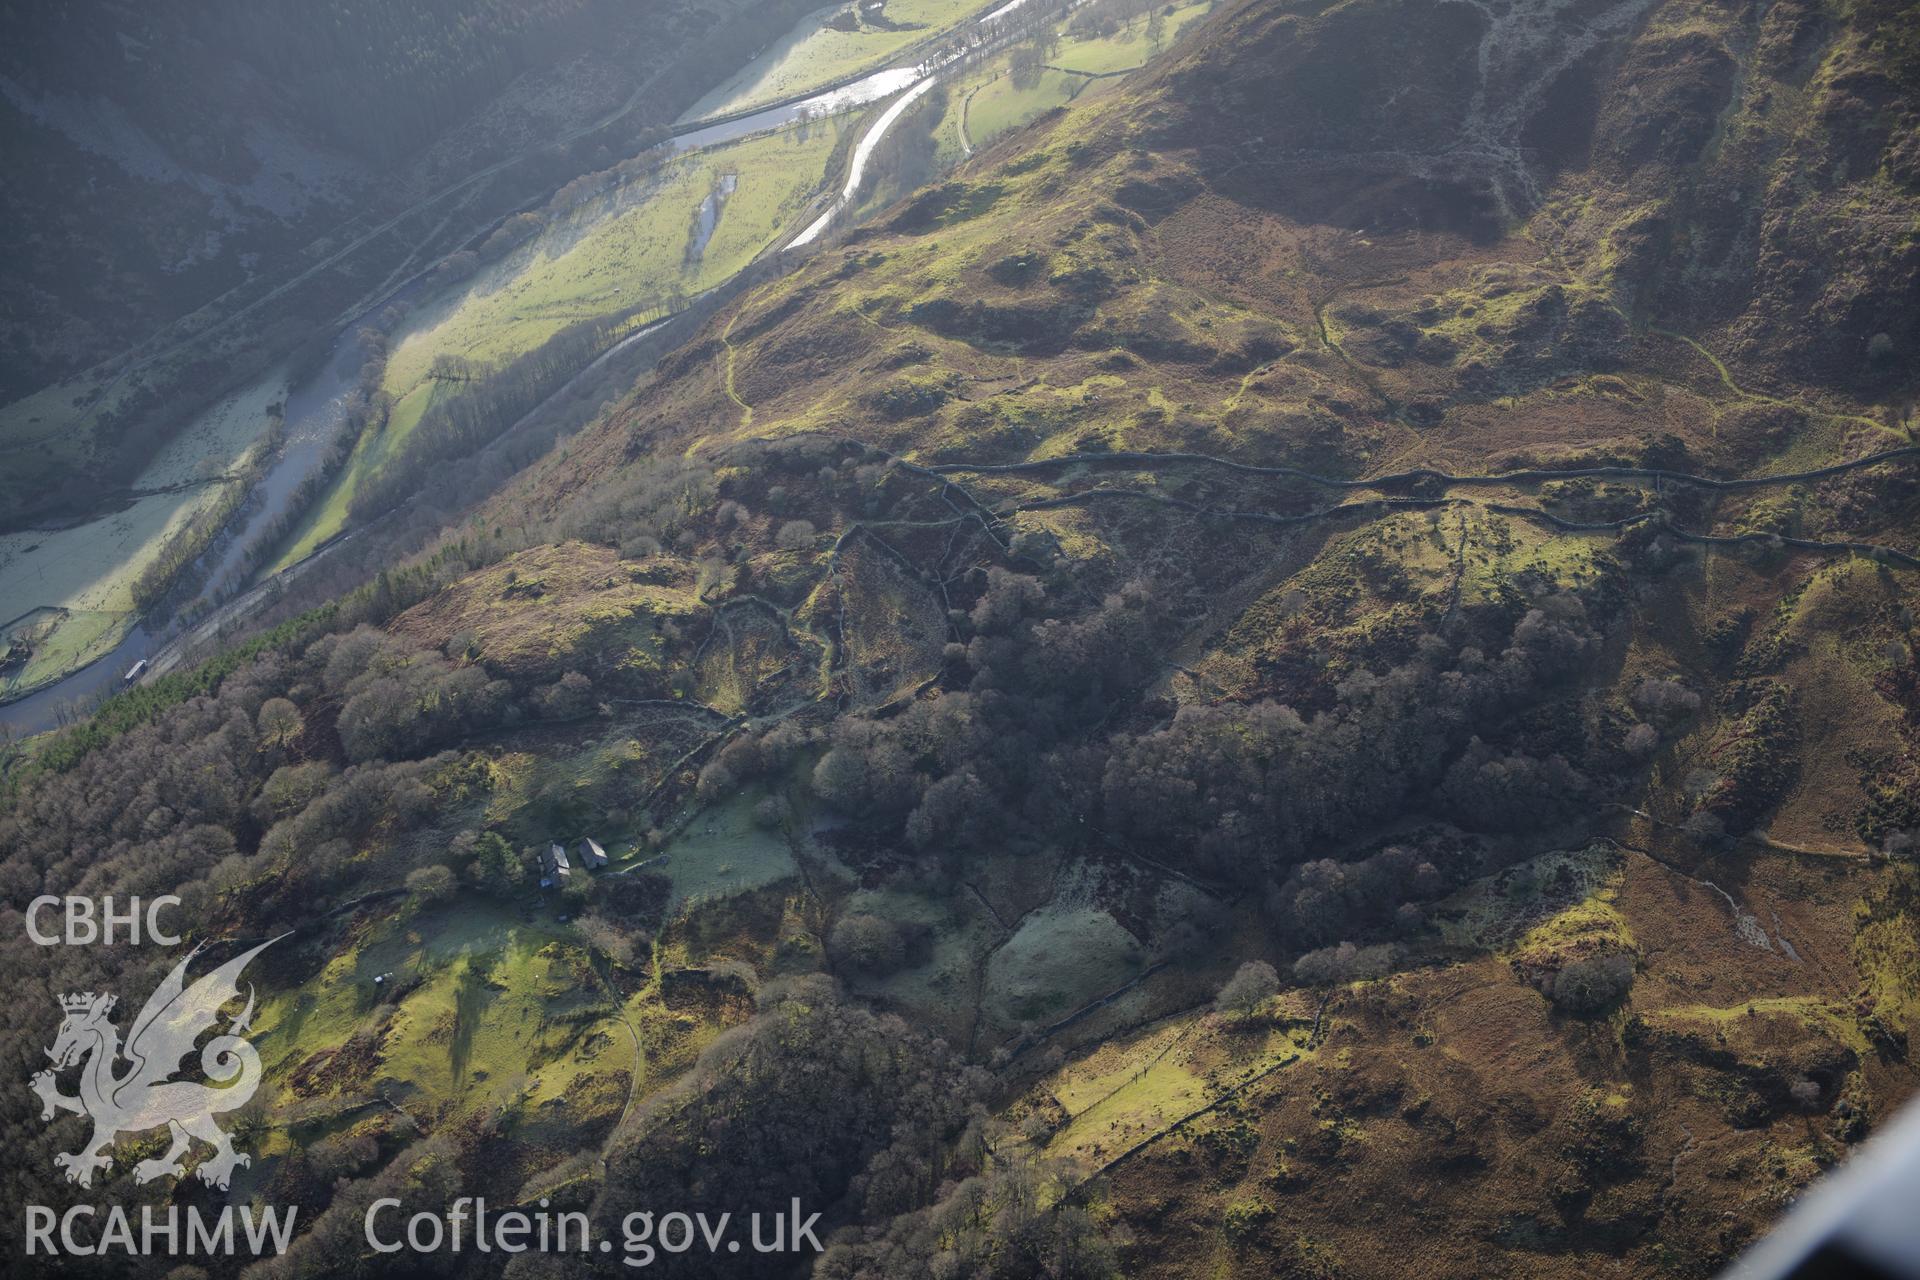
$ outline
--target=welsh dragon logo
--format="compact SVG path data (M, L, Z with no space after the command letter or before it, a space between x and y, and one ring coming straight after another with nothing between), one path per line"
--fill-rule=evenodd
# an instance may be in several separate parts
M173 1142L160 1158L140 1161L132 1172L139 1183L186 1172L181 1161L195 1138L215 1149L195 1170L208 1185L226 1190L236 1167L250 1165L250 1157L234 1150L230 1136L214 1122L214 1115L243 1107L254 1095L262 1072L259 1054L239 1033L250 1030L255 1001L250 983L245 1008L200 1050L200 1068L215 1085L170 1080L202 1034L216 1026L222 1006L239 997L239 973L276 938L240 955L187 986L184 973L201 948L197 946L161 983L133 1022L124 1047L109 1017L117 997L89 992L61 997L65 1017L48 1055L54 1067L34 1074L30 1083L43 1102L43 1121L65 1110L91 1118L93 1135L77 1152L56 1154L54 1161L69 1181L90 1187L94 1172L112 1163L107 1152L121 1134L168 1128ZM59 1093L54 1073L84 1060L77 1097Z

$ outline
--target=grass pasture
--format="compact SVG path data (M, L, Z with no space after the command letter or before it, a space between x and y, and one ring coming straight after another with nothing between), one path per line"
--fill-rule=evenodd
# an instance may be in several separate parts
M131 389L102 372L89 371L45 388L0 409L0 456L7 464L0 468L0 505L14 502L43 486L58 484L95 458L96 443L86 425L101 412L116 411L129 397Z
M1106 911L1093 906L1060 902L1032 915L994 955L988 966L983 1012L991 1023L1006 1032L1028 1023L1049 1024L1120 986L1138 974L1147 961L1141 945Z
M1109 36L1081 39L1063 37L1059 51L1050 61L1052 65L1066 71L1090 75L1108 75L1137 69L1171 46L1191 23L1206 15L1213 7L1209 0L1174 8L1167 16L1165 32L1158 43L1147 39L1144 20L1129 25Z
M621 1004L596 977L586 952L560 928L522 919L498 903L462 898L420 912L410 906L352 928L320 970L296 988L265 994L257 1013L253 1039L263 1059L272 1138L262 1144L244 1185L263 1186L275 1171L276 1158L374 1118L401 1143L469 1115L498 1115L518 1160L550 1163L553 1151L579 1148L585 1135L610 1129L625 1107L644 1060L623 1020Z
M505 259L417 310L393 337L383 387L395 403L385 430L362 438L341 475L307 516L274 567L292 565L345 527L352 495L402 446L436 394L429 372L435 359L447 354L485 365L505 365L577 322L626 318L636 327L665 314L674 299L708 289L737 273L801 215L823 179L841 124L831 120L745 139L669 160L661 170L581 205ZM692 253L703 205L717 189L727 193L700 253Z
M964 122L968 141L976 149L986 145L999 136L1029 122L1045 112L1070 101L1085 87L1085 78L1050 69L1042 72L1031 87L1016 87L1010 74L1002 74L982 85L966 102Z
M684 1070L730 1016L720 999L669 996L658 970L625 976L623 994L610 987L604 961L595 961L568 928L484 899L463 896L420 911L409 903L389 915L348 926L317 973L291 989L263 993L252 1037L262 1057L270 1114L255 1166L240 1176L249 1189L268 1185L279 1156L347 1132L386 1132L402 1143L471 1115L499 1116L510 1181L536 1175L563 1154L592 1149L638 1099Z
M1171 46L1188 25L1209 13L1212 5L1204 1L1181 6L1168 16L1166 32L1157 44L1146 37L1143 21L1104 36L1076 37L1065 34L1033 84L1016 87L1010 74L1010 58L1002 54L952 86L950 107L937 132L943 156L981 149L998 137L1103 86L1101 82L1140 68Z
M417 311L394 340L383 387L398 400L421 385L435 357L451 355L493 364L535 348L561 329L580 321L663 309L672 293L693 293L731 277L795 218L823 179L826 161L838 139L836 121L816 122L803 139L798 129L784 130L673 158L660 170L582 204L505 260ZM728 174L737 178L703 251L689 269L687 259L701 205Z
M58 611L57 621L37 638L30 660L9 674L0 690L8 696L20 696L53 682L111 652L129 634L139 619L130 608L107 610L69 609Z
M711 902L770 886L799 873L785 835L776 827L765 827L756 821L754 809L765 794L755 787L695 815L682 831L665 847L666 860L655 868L672 881L673 893L670 910L679 913Z

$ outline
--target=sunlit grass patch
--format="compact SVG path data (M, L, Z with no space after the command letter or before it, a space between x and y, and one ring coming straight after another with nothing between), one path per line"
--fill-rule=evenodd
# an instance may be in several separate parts
M1631 934L1614 904L1613 892L1621 871L1621 856L1609 846L1598 843L1584 850L1548 852L1475 882L1441 900L1428 915L1444 942L1480 950L1500 950L1530 939L1543 944L1589 925L1604 925Z
M257 1016L255 1040L281 1105L321 1096L393 1096L434 1112L501 1105L521 1105L560 1095L581 1072L626 1067L631 1062L606 1062L599 1032L612 1009L586 969L586 954L551 926L527 923L493 902L463 898L417 915L407 906L371 924L300 988L263 996Z
M1785 1019L1818 1035L1835 1040L1863 1056L1871 1051L1870 1043L1845 1004L1815 995L1760 996L1734 1005L1720 1007L1701 1004L1677 1006L1646 1011L1644 1015L1660 1023L1701 1024L1725 1031L1752 1024L1750 1020Z
M1086 1166L1096 1166L1240 1089L1266 1072L1309 1056L1303 1028L1259 1023L1245 1026L1204 1013L1189 1012L1108 1041L1053 1073L1034 1093L1057 1101L1066 1116L1045 1140L1048 1156L1074 1158Z
M1618 887L1624 873L1617 869L1592 886L1585 896L1525 932L1512 947L1512 962L1525 974L1555 973L1566 964L1591 957L1634 952L1635 946L1633 931L1618 907ZM1548 893L1557 886L1549 881Z
M1085 87L1086 78L1054 70L1042 70L1031 84L1016 85L1011 74L1005 74L980 87L972 96L965 109L965 126L970 143L978 150L1001 135L1030 122L1045 112L1068 103Z
M583 320L631 314L644 318L665 309L677 293L691 293L727 278L776 236L823 180L825 161L837 141L838 120L815 122L805 133L792 128L673 158L658 170L636 178L559 216L544 233L462 286L421 308L393 341L383 387L397 398L419 386L437 356L451 355L482 363L499 363L534 348L560 330ZM691 264L687 258L698 212L722 175L738 179L702 252Z
M1910 869L1894 873L1899 878L1858 907L1852 953L1873 1006L1874 1014L1888 1029L1904 1033L1910 1039L1920 1032L1920 936L1913 896L1915 873Z

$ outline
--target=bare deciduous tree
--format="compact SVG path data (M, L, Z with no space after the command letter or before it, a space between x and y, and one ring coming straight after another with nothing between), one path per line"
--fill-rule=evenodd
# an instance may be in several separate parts
M1250 1019L1256 1009L1280 990L1280 982L1274 966L1264 961L1248 961L1223 985L1215 1000L1215 1010L1223 1012L1238 1011L1244 1019Z

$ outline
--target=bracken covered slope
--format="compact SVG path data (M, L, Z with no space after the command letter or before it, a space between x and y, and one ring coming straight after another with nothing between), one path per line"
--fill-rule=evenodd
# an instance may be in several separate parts
M276 1275L318 1274L378 1185L584 1206L609 1229L636 1203L725 1211L799 1184L835 1242L818 1277L1710 1275L1914 1091L1920 999L1916 630L1914 12L1891 5L1252 3L1223 6L1149 75L1038 121L788 274L746 289L604 417L543 459L438 547L159 709L127 708L53 745L0 820L8 894L148 884L160 864L226 936L304 923L271 974L262 1056L300 1066L274 1113L286 1132L244 1189L308 1206L318 1225ZM523 901L511 856L585 831L638 871L566 890L571 925ZM788 1261L687 1257L661 1263L684 1274L789 1274ZM1274 965L1280 990L1222 1004L1213 997L1244 961ZM51 1141L13 1101L6 1117L30 1185ZM0 1010L24 1063L40 1023ZM567 1274L568 1260L525 1257L512 1275ZM405 1100L411 1131L367 1097ZM348 997L388 970L399 990Z
M1915 819L1913 355L1920 345L1915 13L1898 5L1253 3L1217 17L1151 84L1037 124L801 271L749 297L510 501L575 513L663 454L712 459L741 508L738 541L797 518L841 534L858 518L963 610L953 636L981 668L970 562L1044 567L1058 606L1151 581L1153 673L1109 675L1108 750L1199 754L1165 793L1109 770L1097 821L1134 848L1263 902L1255 945L1289 956L1369 930L1359 874L1311 868L1409 849L1471 886L1425 904L1397 976L1336 1000L1302 1060L1183 1128L1149 1072L1164 1040L1043 1078L1016 1108L1045 1150L1109 1168L1098 1201L1131 1230L1142 1275L1400 1275L1412 1256L1431 1274L1708 1274L1914 1085L1906 1055L1917 980L1911 874L1873 869L1863 855L1902 844ZM1250 766L1200 741L1267 699L1370 735L1333 783L1296 764L1239 793L1217 775ZM1434 728L1426 700L1451 701L1531 607L1577 632L1578 670ZM1573 958L1633 955L1639 980L1603 1030L1544 997ZM1191 1071L1259 1074L1272 1045L1218 1032ZM1139 1070L1141 1103L1084 1117L1076 1080ZM907 514L862 499L859 465L933 505ZM996 545L914 530L988 511ZM1368 722L1358 680L1407 681ZM1116 1016L1062 1035L1084 1048L1133 1024ZM1470 877L1557 848L1574 857ZM747 588L779 590L742 558Z

